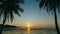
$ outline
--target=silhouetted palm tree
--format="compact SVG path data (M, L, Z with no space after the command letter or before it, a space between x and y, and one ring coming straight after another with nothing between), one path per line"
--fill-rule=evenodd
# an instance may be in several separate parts
M60 11L60 0L40 0L39 7L41 8L45 7L43 8L47 9L48 14L50 12L54 14L55 21L56 31L57 29L57 34L59 34L60 33L59 30L57 20L57 12L60 12L59 9Z
M8 19L8 21L12 20L10 21L13 22L14 15L12 14L18 14L16 15L20 16L19 12L23 12L23 9L18 5L25 2L23 1L25 0L0 0L0 17L1 19L3 15L3 24L1 26L0 34L2 34L3 28L4 25L7 19Z

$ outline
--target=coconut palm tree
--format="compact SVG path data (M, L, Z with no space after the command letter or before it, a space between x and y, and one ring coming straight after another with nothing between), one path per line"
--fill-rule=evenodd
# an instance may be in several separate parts
M55 22L56 29L57 33L58 34L60 33L59 31L57 19L57 11L59 14L60 10L60 0L40 0L39 7L41 8L45 7L43 8L47 9L47 12L50 13L50 12L54 14Z
M23 9L18 5L25 2L23 1L25 0L0 0L0 18L4 17L3 18L3 24L1 25L0 34L2 34L3 28L4 25L7 20L13 22L14 15L12 14L18 14L16 15L20 16L20 13L18 12L23 12Z

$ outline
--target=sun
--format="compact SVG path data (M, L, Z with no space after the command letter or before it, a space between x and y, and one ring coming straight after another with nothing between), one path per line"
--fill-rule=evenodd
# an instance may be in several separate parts
M29 24L26 26L31 27L31 25Z
M30 28L31 27L31 23L29 22L27 22L26 25L27 28Z
M31 26L31 23L29 22L26 23L28 33L29 33L31 29L30 30Z

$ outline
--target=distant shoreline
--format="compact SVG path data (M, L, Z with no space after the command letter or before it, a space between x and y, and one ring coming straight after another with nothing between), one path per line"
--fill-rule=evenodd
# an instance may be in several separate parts
M28 29L24 29L14 28L4 28L3 31L7 31L16 30L23 30L24 31ZM33 30L56 30L54 29L30 29Z

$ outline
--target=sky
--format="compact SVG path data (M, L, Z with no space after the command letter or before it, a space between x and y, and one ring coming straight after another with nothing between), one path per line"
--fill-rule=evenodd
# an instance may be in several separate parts
M23 0L26 2L24 4L20 4L20 7L24 9L24 11L25 12L21 13L21 17L20 17L16 15L15 16L15 21L14 19L13 23L5 23L8 24L13 25L20 26L24 27L26 23L32 24L30 25L33 27L44 27L42 28L47 27L48 28L55 27L54 19L54 15L48 15L46 11L47 10L41 9L40 11L39 6L39 2L38 2L34 0ZM60 24L60 18L58 17L60 17L58 13L57 15L58 19L58 24Z

